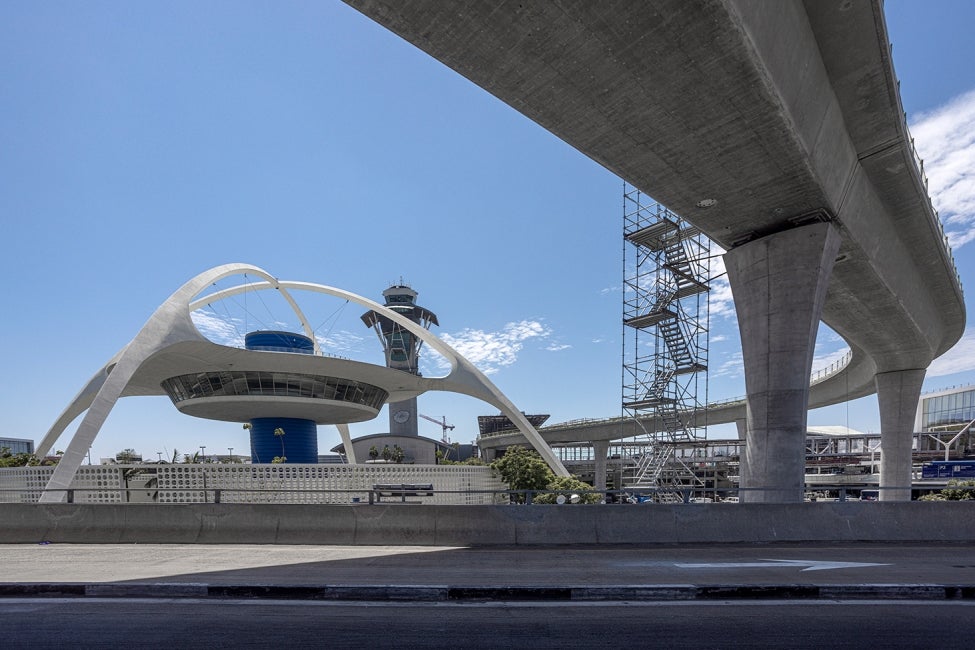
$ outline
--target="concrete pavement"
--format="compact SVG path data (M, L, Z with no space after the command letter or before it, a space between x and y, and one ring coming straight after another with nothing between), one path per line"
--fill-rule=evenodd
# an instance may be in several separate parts
M269 598L327 600L451 601L456 600L682 600L760 598L844 599L849 598L975 599L975 544L787 544L667 546L600 546L502 547L215 545L119 545L15 544L0 546L0 564L3 568L0 597L62 596L115 597Z

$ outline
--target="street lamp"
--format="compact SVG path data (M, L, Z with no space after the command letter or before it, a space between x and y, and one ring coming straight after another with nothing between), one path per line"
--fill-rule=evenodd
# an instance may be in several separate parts
M205 449L207 447L203 446L200 446L202 457L202 462L204 463L206 462Z
M228 462L233 462L233 449L232 447L228 447L228 453L229 451L228 458Z

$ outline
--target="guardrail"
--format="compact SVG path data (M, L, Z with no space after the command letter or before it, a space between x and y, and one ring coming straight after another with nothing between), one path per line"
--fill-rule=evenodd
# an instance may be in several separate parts
M917 151L915 140L910 131L906 111L902 111L901 120L906 136L906 143L922 183L926 199L934 218L934 223L937 229L946 258L958 284L959 288L962 288L962 282L953 254L949 238L945 232L941 218L930 197L929 181L925 173L924 162ZM900 80L896 78L896 72L894 72L898 96L900 92ZM891 55L893 50L893 45L891 42L890 47Z
M690 486L634 487L623 489L599 490L436 490L432 484L378 484L369 489L297 489L265 490L246 488L202 488L191 491L202 497L202 503L275 504L303 503L314 505L316 496L320 505L369 505L396 503L423 504L433 497L450 495L480 497L488 495L494 504L539 505L539 498L551 495L555 504L575 504L588 502L592 505L647 504L691 505L708 503L731 504L746 501L748 493L781 493L785 496L800 496L806 503L828 502L877 501L881 492L888 491L920 495L941 492L945 485L905 486L855 486L838 484L808 484L801 488L754 488ZM120 488L32 489L28 491L16 489L0 489L2 495L13 494L26 497L21 503L32 503L41 492L63 493L65 504L98 505L102 503L79 500L78 494L103 494L108 491L119 494L147 493L147 488ZM179 503L124 499L110 505L140 504L184 505L201 501ZM953 490L970 493L970 499L975 500L975 486L948 486Z

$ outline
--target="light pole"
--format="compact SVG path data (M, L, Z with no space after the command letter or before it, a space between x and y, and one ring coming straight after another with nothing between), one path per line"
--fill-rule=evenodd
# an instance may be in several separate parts
M229 451L228 458L228 462L233 462L233 449L232 447L228 447L228 453Z
M162 452L158 451L156 451L158 459L157 457L158 462L162 462L161 461Z
M206 462L205 449L207 447L203 446L200 446L202 457L202 462L204 463Z

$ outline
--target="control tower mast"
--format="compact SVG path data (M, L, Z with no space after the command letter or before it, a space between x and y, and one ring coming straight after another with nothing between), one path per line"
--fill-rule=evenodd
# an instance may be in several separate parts
M387 317L370 310L361 317L366 326L371 327L375 330L383 346L388 367L419 376L419 353L422 346L422 341ZM439 325L436 314L429 310L415 304L418 293L402 282L383 291L386 306L428 330L431 325ZM415 398L389 403L389 434L418 436L417 402Z

